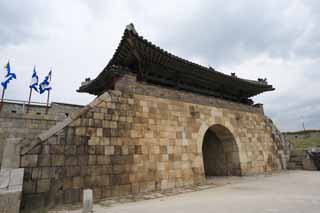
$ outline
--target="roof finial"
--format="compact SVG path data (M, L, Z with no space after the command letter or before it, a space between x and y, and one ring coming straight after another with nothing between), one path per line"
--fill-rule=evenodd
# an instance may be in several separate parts
M258 78L258 81L264 84L267 84L267 78L261 79L263 78Z
M136 31L133 23L130 23L130 24L126 26L126 30L130 31L135 34L137 35L138 34L137 31Z
M215 71L215 69L210 66L209 67L210 70Z

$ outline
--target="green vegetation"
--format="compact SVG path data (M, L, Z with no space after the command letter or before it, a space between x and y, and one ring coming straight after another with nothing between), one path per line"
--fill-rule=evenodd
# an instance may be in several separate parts
M288 142L292 144L293 144L296 150L304 150L313 147L320 147L320 137L305 137L307 138L303 138L289 139Z

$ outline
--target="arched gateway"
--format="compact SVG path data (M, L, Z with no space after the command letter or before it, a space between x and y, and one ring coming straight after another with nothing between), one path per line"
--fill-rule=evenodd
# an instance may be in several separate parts
M206 132L203 139L202 149L204 169L206 176L220 176L241 175L240 163L239 156L239 150L236 143L235 139L231 132L225 127L221 125L217 124L210 127Z

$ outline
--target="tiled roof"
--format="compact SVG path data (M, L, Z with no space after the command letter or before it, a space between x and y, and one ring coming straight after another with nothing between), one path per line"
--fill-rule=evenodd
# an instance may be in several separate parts
M79 92L86 92L92 94L99 95L108 89L108 85L111 84L113 77L121 75L121 70L125 69L126 72L130 72L136 74L138 80L145 81L150 83L173 87L177 89L187 90L192 92L215 96L236 101L245 102L250 102L249 98L266 91L271 91L275 89L270 85L268 85L266 81L261 79L256 81L239 78L234 75L228 75L215 70L210 67L205 67L176 56L162 49L145 39L137 33L132 24L129 24L125 30L119 45L110 61L100 74L93 81L88 81L78 89Z

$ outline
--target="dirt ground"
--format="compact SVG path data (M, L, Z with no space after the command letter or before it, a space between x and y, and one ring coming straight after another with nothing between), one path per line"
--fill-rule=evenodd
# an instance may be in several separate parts
M239 177L215 178L208 180L208 184L203 186L198 187L181 189L164 193L153 193L141 195L110 199L98 202L94 206L94 212L99 213L105 212L120 213L152 213L192 213L196 212L207 213L217 212L222 213L262 213L267 212L296 213L300 212L316 213L320 213L320 172L314 171L288 171L272 175L263 175L251 177ZM81 212L81 209L69 210L59 210L59 212Z

